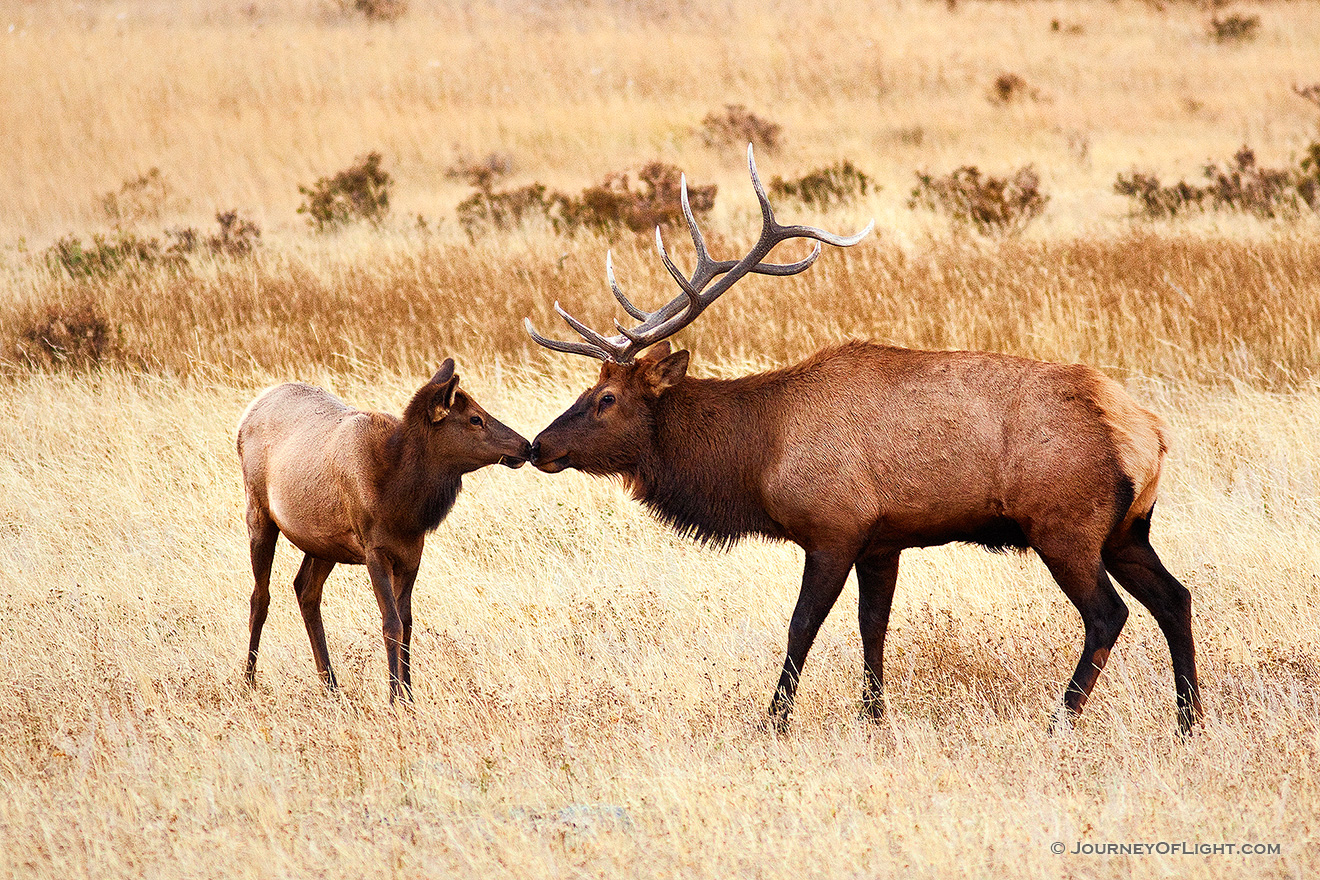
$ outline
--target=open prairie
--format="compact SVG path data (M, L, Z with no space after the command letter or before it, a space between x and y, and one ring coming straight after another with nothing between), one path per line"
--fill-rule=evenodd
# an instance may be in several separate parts
M369 21L354 2L0 2L0 672L0 877L748 876L1305 877L1320 871L1320 499L1320 223L1309 209L1272 219L1214 211L1159 222L1133 218L1114 177L1137 169L1173 183L1250 146L1264 167L1290 166L1320 135L1320 107L1293 91L1320 81L1320 2L1219 8L1258 21L1248 38L1216 39L1210 11L1194 5L1115 2L694 3L681 0L408 4L396 21ZM1048 727L1083 640L1078 615L1035 557L953 546L904 554L886 654L887 717L878 726L858 720L862 654L850 584L811 652L789 734L762 726L802 571L797 547L749 540L722 554L677 538L608 480L491 467L470 476L452 514L428 540L415 599L414 708L390 706L379 617L364 569L340 566L327 584L325 621L341 692L322 691L290 585L299 557L281 541L255 690L242 684L251 578L233 426L260 389L292 378L323 385L358 407L397 412L446 355L489 412L530 439L595 379L595 364L535 347L520 323L562 336L553 301L599 328L617 314L603 274L606 249L629 296L649 306L677 294L645 234L558 231L544 221L468 237L455 211L473 188L447 171L477 161L508 168L502 187L540 183L570 193L658 159L720 189L704 225L717 257L741 255L759 223L741 144L710 137L702 119L736 103L783 127L778 149L757 148L762 176L794 176L847 158L872 177L867 194L826 208L777 201L779 217L847 233L875 216L876 235L790 279L747 278L679 337L699 375L733 376L792 361L848 337L935 349L973 348L1096 365L1168 421L1171 441L1151 540L1191 592L1206 720L1194 738L1177 736L1168 646L1138 602L1081 719L1068 731ZM964 164L1001 176L1032 164L1050 201L1021 234L986 236L907 202L918 172L943 175ZM386 219L317 233L298 210L306 187L377 150L394 181ZM171 240L231 209L261 227L253 251L150 252L88 269L57 242ZM693 257L680 229L665 234L680 266Z

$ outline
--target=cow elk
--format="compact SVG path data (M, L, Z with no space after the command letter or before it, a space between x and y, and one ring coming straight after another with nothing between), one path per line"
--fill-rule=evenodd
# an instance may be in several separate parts
M1087 366L1049 363L986 352L911 350L863 342L847 342L786 368L730 380L691 378L688 351L671 352L667 341L746 274L790 275L810 267L823 243L849 247L872 228L848 237L776 222L749 151L749 166L764 220L759 240L742 260L712 261L690 211L684 211L696 251L696 269L687 277L671 261L657 232L659 256L683 292L655 313L636 308L619 289L607 258L607 277L614 295L638 325L607 338L555 307L585 342L552 341L525 326L540 346L603 360L599 380L537 437L531 450L534 466L550 474L569 468L622 478L634 496L667 524L710 545L726 546L749 534L793 541L807 554L801 589L789 626L787 653L769 711L775 726L785 728L807 652L853 568L857 572L864 661L862 713L874 719L882 714L882 653L902 550L964 541L994 550L1033 549L1080 613L1085 630L1083 650L1063 699L1068 718L1080 713L1128 616L1110 575L1153 614L1170 646L1181 729L1189 733L1201 714L1194 657L1189 591L1165 569L1148 539L1166 442L1160 419L1134 402L1117 383ZM778 243L794 237L818 242L809 257L791 265L761 262Z
M497 462L517 469L531 456L527 440L486 413L459 385L452 359L446 359L435 376L415 393L401 417L354 410L323 389L293 382L266 390L249 405L238 424L237 443L247 498L247 522L255 587L251 598L250 641L246 667L247 682L254 683L259 641L270 601L269 582L277 539L281 533L305 554L293 584L319 675L329 689L336 687L320 611L323 585L336 563L366 565L380 610L388 664L391 700L412 698L410 656L412 630L412 594L426 536L448 515L460 490L462 475Z

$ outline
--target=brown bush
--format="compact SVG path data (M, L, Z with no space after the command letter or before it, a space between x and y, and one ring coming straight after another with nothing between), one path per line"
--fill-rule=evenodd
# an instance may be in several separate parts
M1258 35L1261 22L1259 15L1241 15L1234 13L1222 19L1216 14L1211 17L1208 27L1209 36L1217 43L1235 44L1253 41Z
M536 183L515 189L496 192L487 187L481 188L457 207L459 221L471 239L482 232L510 230L533 218L544 219L556 232L570 234L585 229L608 234L622 228L641 233L648 232L658 226L674 225L682 220L681 195L682 169L659 162L651 162L636 172L636 185L630 172L611 173L598 185L586 188L576 198ZM688 186L689 202L693 215L704 215L713 208L718 186Z
M31 369L63 369L82 370L96 367L106 362L120 359L122 355L122 332L114 327L105 312L91 300L72 306L54 303L32 313L18 331L13 356L17 362Z
M160 219L167 210L170 199L170 190L164 176L158 168L153 167L146 172L125 181L118 190L105 193L100 199L101 209L107 220L117 227L130 226L144 221Z
M628 172L609 174L600 185L585 189L579 199L566 201L563 222L569 230L582 227L605 231L622 227L641 233L648 232L656 227L673 225L682 221L681 194L682 171L678 167L659 162L651 162L637 172L637 186L632 186ZM714 207L717 185L688 186L689 205L694 215L699 216L707 213Z
M1020 168L1010 177L983 176L975 166L964 166L940 178L918 172L918 184L913 190L908 204L910 208L924 207L945 213L957 222L971 225L984 234L1018 233L1043 211L1050 197L1041 192L1039 177L1031 166Z
M1244 145L1228 163L1207 163L1202 170L1206 184L1198 185L1182 180L1170 186L1162 185L1157 176L1136 171L1118 175L1114 187L1116 193L1127 196L1136 203L1134 213L1150 219L1170 219L1187 212L1212 210L1248 213L1264 219L1297 217L1304 207L1313 210L1320 209L1320 141L1309 145L1307 153L1295 168L1270 169L1259 165L1253 151Z
M749 143L768 152L775 152L781 144L782 127L778 124L759 117L740 104L726 105L722 113L710 113L703 119L701 131L702 138L706 145L712 147L736 147L744 150Z
M1040 96L1039 90L1032 86L1023 78L1015 73L1001 73L996 79L990 90L989 100L995 105L1005 105L1024 100L1038 100Z

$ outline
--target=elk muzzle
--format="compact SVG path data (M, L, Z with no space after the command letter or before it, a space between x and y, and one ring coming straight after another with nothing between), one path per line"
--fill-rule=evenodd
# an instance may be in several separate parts
M533 458L534 448L526 439L519 437L522 446L515 452L511 453L505 453L500 456L498 463L516 470Z

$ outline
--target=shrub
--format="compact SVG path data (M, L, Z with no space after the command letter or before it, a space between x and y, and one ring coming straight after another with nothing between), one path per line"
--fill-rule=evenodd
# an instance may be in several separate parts
M1005 105L1024 100L1037 100L1039 96L1039 90L1029 85L1025 79L1015 73L1002 73L997 77L990 90L989 99L995 105Z
M964 166L943 177L917 173L918 184L912 191L908 204L910 208L924 207L945 213L957 222L973 225L982 234L1018 233L1044 210L1049 197L1041 192L1039 177L1031 166L1025 166L1006 178L984 175L974 166Z
M254 222L241 218L237 210L216 213L216 219L220 229L216 234L203 238L196 228L189 227L165 230L172 242L166 253L172 255L186 255L204 251L216 256L240 257L250 254L260 242L261 230Z
M731 147L744 148L749 143L768 152L775 152L780 145L782 128L779 124L760 118L740 104L725 105L723 113L710 113L703 119L701 133L704 143L711 147Z
M364 219L376 225L383 220L389 209L389 194L394 180L381 168L382 156L376 151L356 160L356 164L328 178L321 178L311 187L299 186L299 192L307 198L297 210L301 214L307 214L309 222L318 232Z
M261 231L257 223L241 218L237 210L216 213L216 218L219 228L218 233L207 238L207 247L213 254L229 256L244 256L250 254L260 242Z
M100 307L91 301L75 306L56 304L48 305L29 317L17 334L14 355L18 362L32 369L88 369L122 356L122 329L114 327Z
M1216 13L1211 19L1209 26L1209 34L1216 43L1242 43L1254 40L1258 34L1260 25L1260 17L1256 15L1245 16L1237 14L1230 15L1226 18L1220 19Z
M102 211L107 219L117 227L131 225L147 220L158 219L165 213L169 196L169 188L160 170L154 167L148 171L124 182L119 190L106 193L100 199Z
M496 182L508 176L513 171L513 160L508 154L492 152L480 160L462 156L444 172L446 177L465 181L475 188L489 193Z
M1298 96L1320 107L1320 82L1303 87L1294 85L1293 90Z
M488 186L482 187L470 197L458 205L456 210L459 222L469 237L474 239L480 233L488 231L507 231L517 227L530 218L542 218L552 223L561 213L560 208L566 199L561 193L549 192L540 182L516 189L494 193Z
M139 265L150 265L159 261L164 254L160 241L121 231L111 238L97 234L93 235L90 245L84 245L79 237L71 234L60 239L45 252L47 263L54 269L62 269L74 278L106 277L128 266Z
M75 278L104 278L125 269L163 264L183 265L189 255L205 251L213 255L236 257L250 254L259 242L261 232L256 224L240 217L237 211L217 212L218 232L204 238L195 228L189 227L165 230L168 247L159 240L120 230L112 238L94 233L89 244L84 244L80 237L72 234L63 237L44 252L47 263L53 270L62 270Z
M1119 174L1114 185L1115 192L1133 199L1137 204L1136 214L1152 219L1170 219L1188 211L1216 210L1249 213L1266 220L1297 215L1304 206L1313 210L1320 209L1320 143L1312 143L1296 168L1272 169L1260 167L1252 150L1244 146L1224 166L1211 162L1203 168L1204 186L1181 181L1171 186L1162 186L1156 176L1134 171L1129 175Z
M869 189L878 189L870 178L854 166L849 159L828 167L817 169L795 180L784 180L778 177L772 179L769 186L769 194L777 198L795 200L815 209L825 209L836 204L845 204L857 197L866 195Z
M584 189L579 199L565 199L561 223L570 231L582 226L608 232L621 226L640 233L648 232L657 226L669 226L681 222L683 217L681 205L681 168L654 161L637 172L638 187L631 186L628 172L609 174L600 185ZM689 206L695 216L706 214L713 208L718 186L688 186Z
M482 187L457 207L458 220L471 238L484 231L512 229L531 218L543 218L556 232L570 234L584 228L609 233L623 227L642 234L658 226L674 225L682 220L681 195L681 168L653 161L636 173L637 186L628 172L608 174L601 184L584 189L578 198L550 189L538 183L516 189L497 192ZM704 215L713 208L717 187L713 185L688 187L689 205L694 215Z
M338 0L338 5L341 13L346 15L353 14L358 14L370 21L394 22L403 17L408 10L408 0Z

